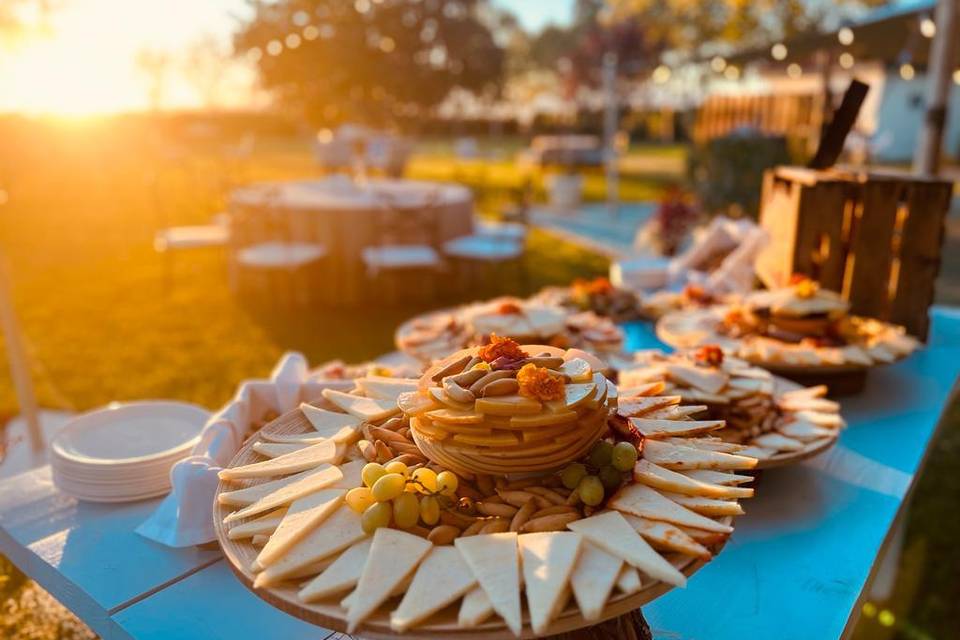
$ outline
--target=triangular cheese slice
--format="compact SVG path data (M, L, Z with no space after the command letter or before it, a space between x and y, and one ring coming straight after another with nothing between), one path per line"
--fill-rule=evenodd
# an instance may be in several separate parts
M408 574L404 579L395 586L391 592L389 597L396 597L404 594L412 582L413 578L413 574ZM340 601L341 608L348 610L351 608L356 600L357 594L356 589L355 589Z
M712 558L712 553L681 529L673 524L651 520L627 514L622 514L628 523L645 539L657 548L661 548L707 559Z
M222 469L218 474L221 479L229 480L284 475L295 473L326 463L337 464L345 452L345 447L328 440L273 459L242 466Z
M476 579L458 550L452 546L438 546L433 548L419 566L410 585L397 609L390 614L390 625L393 630L401 633L421 623L436 612L457 600L476 585Z
M790 401L808 398L817 398L825 396L828 392L828 388L825 384L808 387L802 387L797 389L793 389L783 392L779 395L778 400L786 400Z
M494 613L492 604L482 587L477 586L465 595L458 613L458 625L462 628L472 628L482 623Z
M640 418L629 418L630 423L642 434L648 438L661 438L671 436L692 436L702 434L722 428L726 423L722 420L699 421L681 420L656 420Z
M753 496L753 489L744 487L734 487L707 483L658 466L645 459L640 459L634 467L633 477L637 481L657 489L689 495L702 496L713 498L748 498Z
M323 599L354 588L358 581L367 560L372 543L372 539L365 539L355 544L342 552L330 566L303 587L297 595L302 602L308 603Z
M725 471L717 471L706 469L699 469L695 470L685 470L676 472L689 477L703 482L721 485L738 485L752 482L754 478L748 475L740 475Z
M331 439L312 431L304 433L284 434L277 434L261 431L259 435L266 442L286 444L300 444L302 445L315 444ZM348 417L353 418L353 416Z
M638 417L649 412L666 407L679 404L681 397L677 395L672 396L664 396L640 397L620 400L618 405L617 412L620 416L627 417Z
M348 490L363 485L362 478L362 469L368 462L364 459L356 459L342 464L338 467L343 476L341 479L334 483L331 487L344 489Z
M228 534L228 538L232 540L238 540L252 537L258 535L270 535L281 522L286 511L284 507L248 522L239 524L229 529Z
M764 448L759 446L750 446L743 449L738 453L743 456L747 456L759 460L765 460L777 454L776 450Z
M594 544L625 561L651 577L676 586L686 586L686 577L653 549L629 524L619 512L609 511L569 523L568 528L579 533Z
M643 452L643 457L660 466L675 470L705 468L734 470L751 469L755 467L757 463L756 458L711 451L649 439L644 441Z
M454 542L489 598L494 609L504 620L507 625L515 635L519 636L522 628L521 615L520 592L519 554L517 546L517 534L513 532L457 537Z
M584 542L577 563L571 576L571 587L575 598L584 618L590 621L597 620L600 616L611 591L619 575L623 563L621 559L603 550L590 542Z
M746 445L724 441L718 438L709 437L705 438L692 438L670 437L662 441L681 446L686 446L711 451L715 451L725 453L736 453L742 451Z
M347 632L352 634L362 622L386 600L397 585L413 572L432 547L432 543L420 537L403 531L383 527L376 530L370 552L357 586L355 598L347 613Z
M803 442L799 440L791 438L779 433L774 433L770 432L754 438L752 445L767 449L772 449L778 451L801 451L805 446Z
M543 634L552 620L557 616L566 602L566 598L569 593L568 584L579 554L582 537L576 533L564 532L541 532L519 535L518 542L521 553L527 603L532 629L538 634Z
M373 422L378 422L401 412L395 400L388 400L362 397L327 388L323 390L323 397L347 413L366 421Z
M316 563L350 546L366 537L360 525L360 516L347 506L341 506L323 522L295 545L283 556L273 564L260 572L255 579L254 586L258 588L275 584L291 576L306 566Z
M309 469L299 473L274 480L260 483L241 489L218 493L218 504L234 506L247 506L286 486L294 483L314 473L317 469Z
M830 428L844 428L846 424L842 417L836 413L826 413L814 411L803 410L795 413L796 419L806 421L818 426Z
M809 442L823 438L834 437L837 433L832 429L818 426L808 422L800 420L796 420L787 423L778 425L776 428L779 432L788 437L805 442Z
M716 394L725 387L728 381L728 377L725 373L713 368L693 366L678 364L667 364L666 367L669 377L676 381L690 386L710 394Z
M626 485L615 494L608 503L609 507L618 511L654 520L670 522L676 524L721 533L731 533L733 528L696 513L678 504L651 488L641 484Z
M634 567L626 564L621 570L620 574L617 579L617 588L625 594L631 594L641 590L642 584L638 570Z
M253 444L253 450L271 459L299 451L307 446L311 446L310 443L285 443L263 442L257 442Z
M223 521L227 523L260 514L288 504L299 498L332 485L342 479L342 473L337 467L329 465L321 465L315 469L298 476L298 480L274 490L257 501L239 510L228 515Z
M304 496L291 503L286 515L259 554L256 560L261 567L268 567L334 512L342 503L345 491L341 489L326 489Z
M301 403L300 407L301 411L312 426L318 436L330 439L336 442L345 442L358 432L362 420L356 416L346 413L341 413L325 410L306 403Z
M744 511L736 500L720 500L698 496L693 496L680 494L669 492L662 492L662 495L687 508L699 514L711 517L736 516L743 515Z
M417 379L382 377L383 376L368 376L364 378L359 378L354 381L357 386L368 397L386 400L396 401L401 394L407 392L417 391L419 387L419 382Z

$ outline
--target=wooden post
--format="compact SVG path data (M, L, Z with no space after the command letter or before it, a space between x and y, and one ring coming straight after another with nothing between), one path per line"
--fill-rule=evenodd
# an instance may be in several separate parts
M960 37L960 0L939 0L935 13L936 33L931 47L927 86L927 113L915 153L913 167L914 173L922 175L936 175L939 169L942 141L945 126L953 67L956 57L957 42Z
M617 54L613 52L608 52L603 56L602 65L602 75L605 106L603 123L604 135L604 157L608 211L613 216L617 216L619 208L619 178L617 164L616 138L619 121L619 102L617 88L617 69L618 63Z
M26 356L23 347L21 331L13 307L5 258L0 253L0 325L4 336L11 375L20 409L26 421L32 447L35 452L42 451L44 444L37 404Z

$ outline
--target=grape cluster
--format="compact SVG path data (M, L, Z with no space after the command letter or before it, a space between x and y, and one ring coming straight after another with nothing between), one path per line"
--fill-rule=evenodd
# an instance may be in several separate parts
M632 470L638 458L637 448L629 442L624 441L614 444L606 440L599 440L593 447L587 457L585 463L579 462L571 464L562 470L560 475L563 485L567 488L575 491L580 501L591 507L601 505L607 493L613 493L623 484L624 474Z
M403 462L395 461L384 465L374 462L366 464L362 470L361 476L364 486L350 489L345 496L346 505L361 515L361 526L366 533L371 534L378 528L392 526L402 529L409 529L421 522L431 527L439 522L441 506L455 497L459 482L458 477L450 471L436 472L426 467L411 469Z

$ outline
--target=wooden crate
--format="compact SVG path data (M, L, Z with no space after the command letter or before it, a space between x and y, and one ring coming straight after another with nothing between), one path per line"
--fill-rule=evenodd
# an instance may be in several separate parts
M851 302L851 312L904 325L911 334L925 340L929 325L928 310L934 299L934 283L939 270L945 217L950 205L952 182L903 173L840 168L817 170L795 167L778 167L765 172L759 219L770 235L770 242L757 259L757 273L768 287L785 286L793 273L805 274L820 281L822 287L839 292Z

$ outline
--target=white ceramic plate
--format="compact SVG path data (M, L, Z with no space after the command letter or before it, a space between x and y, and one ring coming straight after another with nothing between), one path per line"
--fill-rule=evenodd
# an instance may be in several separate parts
M170 401L146 401L130 403L113 403L105 408L82 415L72 420L51 441L51 451L62 459L84 466L99 465L115 466L137 465L185 456L198 440L201 431L210 413L195 405Z

